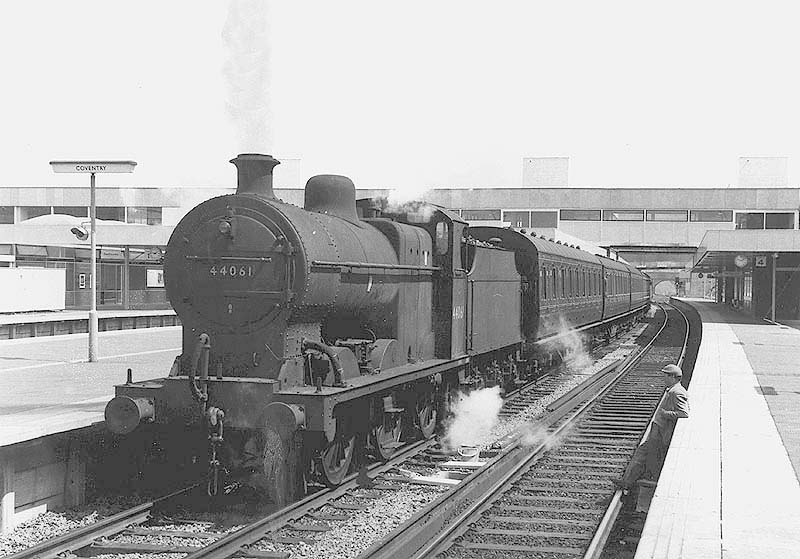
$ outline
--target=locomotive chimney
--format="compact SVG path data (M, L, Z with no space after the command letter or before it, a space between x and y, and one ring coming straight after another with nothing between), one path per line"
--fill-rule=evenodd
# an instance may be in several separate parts
M256 194L273 200L277 200L273 191L273 170L276 165L281 163L270 155L256 154L240 154L235 158L229 161L237 167L238 175L237 194L249 193L250 194Z

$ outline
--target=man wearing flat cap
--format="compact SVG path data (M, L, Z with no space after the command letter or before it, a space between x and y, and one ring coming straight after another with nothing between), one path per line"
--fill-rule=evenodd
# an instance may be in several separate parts
M662 368L666 390L658 408L654 415L648 432L645 439L637 449L629 467L619 484L624 488L628 488L638 479L644 475L650 479L655 479L664 460L677 418L687 418L689 414L688 394L681 383L682 371L677 365L670 364Z

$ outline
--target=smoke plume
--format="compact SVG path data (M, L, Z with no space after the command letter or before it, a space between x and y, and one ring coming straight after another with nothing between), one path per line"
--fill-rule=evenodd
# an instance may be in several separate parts
M271 153L272 145L271 131L269 126L270 110L268 90L270 77L269 64L270 65L268 3L261 0L230 0L228 15L222 34L227 50L227 57L223 69L227 87L226 107L235 127L240 152Z

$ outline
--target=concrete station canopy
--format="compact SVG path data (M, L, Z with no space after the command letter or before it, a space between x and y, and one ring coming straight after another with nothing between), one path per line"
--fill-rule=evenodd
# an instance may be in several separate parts
M693 272L737 271L742 268L753 268L757 256L769 256L774 253L800 253L800 230L713 230L706 232L695 254ZM744 257L739 259L737 266L737 257Z
M38 216L13 225L0 225L0 236L4 243L41 246L90 246L90 240L80 241L71 232L72 227L82 227L88 231L89 227L89 218L57 214ZM166 245L174 227L124 223L97 219L96 224L97 245L106 246L141 246L146 247Z

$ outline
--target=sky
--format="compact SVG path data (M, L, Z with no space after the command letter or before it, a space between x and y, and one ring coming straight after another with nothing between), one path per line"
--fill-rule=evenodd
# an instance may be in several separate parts
M61 1L0 2L0 161L0 186L86 184L86 176L53 174L48 163L54 159L132 159L138 163L134 174L101 176L97 184L143 186L234 186L236 170L228 161L238 153L257 152L300 161L302 179L321 173L345 174L361 188L417 189L461 186L520 187L524 156L569 156L571 186L735 186L739 156L788 156L790 186L800 179L800 82L800 34L796 30L797 14L791 2L534 2L408 1L400 2L211 0Z

